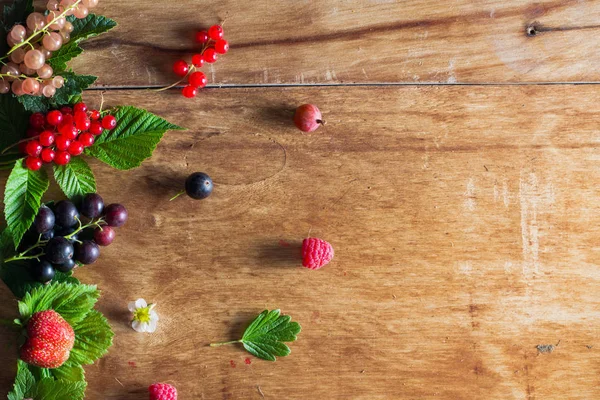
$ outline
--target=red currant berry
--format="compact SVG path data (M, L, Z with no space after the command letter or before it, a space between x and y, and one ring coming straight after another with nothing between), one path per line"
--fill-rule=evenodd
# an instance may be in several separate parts
M210 27L208 31L208 36L212 39L216 41L222 39L224 35L224 32L222 26L218 25L213 25L215 26Z
M32 140L28 142L27 143L26 148L26 152L29 156L34 157L38 157L40 154L42 150L42 145L36 140Z
M26 133L26 135L28 138L32 138L36 137L40 135L40 131L36 129L32 128L29 128Z
M58 126L63 120L63 115L61 111L55 110L49 112L46 117L47 119L48 124L52 126Z
M96 121L100 119L101 116L99 111L97 110L92 110L90 113L90 118L92 121Z
M217 40L214 45L215 49L216 52L220 54L225 54L228 52L229 48L229 44L226 40L222 39L221 40Z
M62 135L58 135L55 139L56 148L62 151L66 151L71 143L71 140L66 137L67 136Z
M91 123L90 119L89 118L85 112L80 111L76 111L74 115L74 119L76 128L81 131L85 131L89 130Z
M83 153L84 147L82 143L78 141L74 141L69 145L68 150L68 152L73 156L77 156Z
M196 41L201 44L204 44L208 42L209 38L208 33L205 31L201 31L196 34Z
M207 80L205 74L201 72L195 72L190 75L188 80L190 85L191 86L197 88L202 88L206 86L207 82Z
M54 162L58 165L65 165L69 163L71 159L71 155L66 151L60 151L55 154Z
M115 117L111 115L106 115L102 120L102 127L105 129L109 130L113 130L117 125L117 121Z
M65 106L60 109L60 111L65 115L71 115L73 113L73 109L71 107Z
M63 120L59 126L59 128L63 125L67 124L68 125L74 125L74 118L72 114L64 114L63 116Z
M103 131L103 128L101 122L92 122L90 126L89 131L90 133L96 136L101 135Z
M44 127L46 120L44 114L37 112L39 113L35 113L30 116L30 126L35 129L41 129Z
M183 77L189 72L189 67L188 63L183 60L179 60L174 63L173 68L173 72L177 75Z
M192 58L192 63L195 67L200 68L204 65L204 59L202 55L200 54L194 54Z
M86 133L83 133L79 136L78 141L82 143L84 147L89 147L93 145L95 140L95 138L93 134L85 132Z
M47 147L51 146L54 143L55 137L54 133L50 131L45 131L40 134L39 141L42 146Z
M54 160L55 156L55 151L49 148L44 148L41 153L41 157L42 161L46 163L50 163Z
M25 159L25 163L27 168L30 170L35 171L39 170L42 166L42 162L40 158L30 156Z
M84 103L78 103L74 105L73 109L74 113L81 112L87 112L88 109L86 104Z
M182 91L183 96L187 98L194 98L197 94L197 88L189 85L185 87L184 87Z
M204 60L208 63L213 63L217 61L218 57L218 55L215 49L213 48L207 48L203 54Z
M74 125L70 124L62 124L58 130L61 135L70 140L74 139L78 136L79 132L79 131Z

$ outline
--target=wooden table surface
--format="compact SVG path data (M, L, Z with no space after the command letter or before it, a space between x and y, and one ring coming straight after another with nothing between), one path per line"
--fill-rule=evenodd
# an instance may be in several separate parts
M130 209L130 220L96 265L76 271L79 279L103 289L99 309L107 315L117 335L109 355L87 370L89 399L145 400L148 384L165 380L178 386L181 399L528 399L600 399L600 288L600 201L600 91L600 0L523 1L459 0L361 0L294 1L182 0L164 2L101 0L98 11L119 21L117 29L85 45L87 52L71 65L76 71L100 76L97 87L84 95L87 102L99 105L101 90L108 105L131 104L148 109L189 130L168 133L152 159L136 170L121 173L93 161L100 193L110 202L122 202ZM211 86L190 102L174 91L157 94L144 89L172 82L171 62L192 51L192 32L223 20L232 51L206 70ZM208 348L210 342L237 339L250 319L264 309L280 308L303 325L290 356L271 363L255 359L238 347ZM316 273L299 267L299 244L308 234L329 240L337 250L333 263ZM127 303L139 297L156 303L162 321L155 335L136 334L128 325ZM217 183L213 197L199 203L183 198L168 202L190 172L207 171ZM329 125L313 134L301 134L290 122L293 108L307 102L319 105ZM6 393L14 377L15 351L12 335L0 332L0 395ZM0 313L16 315L15 301L7 289L0 287ZM60 196L55 186L48 198Z

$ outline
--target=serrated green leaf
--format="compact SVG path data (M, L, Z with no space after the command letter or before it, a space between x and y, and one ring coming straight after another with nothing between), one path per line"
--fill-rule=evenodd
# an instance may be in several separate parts
M85 381L85 371L81 365L73 364L67 362L60 367L56 369L51 369L50 372L56 379L71 382Z
M91 311L99 297L99 293L96 286L79 284L77 285L66 283L51 283L51 284L36 288L29 292L25 296L19 303L19 312L23 320L27 320L35 313L47 310L52 309L59 313L67 322L73 326L83 321Z
M45 170L31 171L24 166L22 160L17 160L6 184L4 200L5 206L5 217L9 228L16 248L19 244L23 236L32 223L37 213L41 203L41 199L43 195L49 187L49 181Z
M65 83L63 87L57 90L55 96L48 98L41 96L36 96L24 95L18 97L19 102L23 105L26 110L32 112L46 112L51 109L55 109L61 106L71 104L73 100L80 99L82 91L86 89L96 81L97 77L88 75L80 75L70 72L60 72L59 74L65 79Z
M27 21L26 18L30 13L34 12L33 0L14 0L12 4L4 6L3 15L3 23L7 29L11 29L13 25Z
M1 151L14 144L25 137L29 122L29 115L14 95L8 94L4 95L0 95L0 151ZM4 155L1 160L3 164L8 161L13 157ZM14 152L18 153L18 149L15 147Z
M44 285L34 280L30 273L29 268L30 263L26 261L17 261L3 264L0 270L0 277L2 280L16 297L20 299L24 297L29 292L36 288L42 288ZM64 273L57 271L53 280L54 283L62 283L79 284L80 282L76 278L72 277L72 272Z
M80 157L74 157L69 164L62 166L54 165L54 175L56 181L66 196L71 200L75 200L89 193L96 193L96 184L93 172L85 160Z
M86 383L84 381L74 382L59 381L52 378L44 378L36 384L34 391L32 391L31 395L34 400L78 400L83 399L86 387Z
M94 145L86 150L86 154L90 155L120 170L128 170L139 166L145 159L149 158L167 130L179 130L183 129L147 111L129 106L118 108L113 114L118 122L117 127L111 131L106 131L101 135L97 137Z
M2 263L4 259L8 258L13 256L15 252L15 248L11 232L6 227L0 234L0 263Z
M89 38L99 35L108 31L117 25L115 21L109 18L99 15L91 14L83 19L78 19L72 16L67 18L74 26L69 43L64 44L58 51L54 52L52 56L48 61L55 72L60 72L66 70L68 61L82 53L83 49L78 44Z
M105 317L99 311L92 310L84 320L74 326L75 336L75 343L68 361L70 363L87 365L91 364L108 352L108 349L112 344L114 334Z
M8 395L8 400L22 400L31 393L35 386L36 381L33 375L29 370L26 364L22 361L18 359L17 370L17 374L13 388L13 389Z

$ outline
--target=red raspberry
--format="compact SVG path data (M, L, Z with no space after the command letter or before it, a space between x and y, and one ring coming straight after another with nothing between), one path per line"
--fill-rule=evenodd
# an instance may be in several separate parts
M155 383L149 387L150 400L177 400L177 391L175 387L171 385L167 384L159 383Z
M308 238L303 240L302 248L303 266L312 270L317 270L328 264L334 256L334 250L330 243L317 238Z

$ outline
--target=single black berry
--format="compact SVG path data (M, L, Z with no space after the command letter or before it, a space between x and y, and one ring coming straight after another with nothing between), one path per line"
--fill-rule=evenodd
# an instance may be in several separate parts
M109 246L113 242L116 235L115 231L112 227L108 226L104 226L96 229L94 233L94 240L98 245L103 246Z
M53 230L49 230L41 235L40 238L43 241L48 241L54 237L55 235L55 231Z
M73 257L74 252L74 248L72 243L68 240L63 237L55 237L48 242L45 249L45 258L53 264L62 264L66 262Z
M193 199L204 199L210 196L213 190L213 183L211 178L206 174L201 172L197 172L189 176L186 181L185 186L186 193Z
M76 264L75 260L71 259L70 259L65 262L66 263L59 264L55 264L54 266L55 270L65 273L67 273L73 270L77 264Z
M100 255L100 251L99 247L95 242L91 241L84 241L81 243L77 243L75 247L75 260L80 262L86 265L94 263L98 259Z
M34 262L31 268L31 274L33 279L39 282L44 283L50 282L55 276L55 271L51 263L47 261L43 260L39 262Z
M56 224L64 228L69 228L74 226L78 224L79 217L79 213L76 207L72 202L67 200L63 200L56 204L55 209Z
M127 220L128 216L127 209L123 205L119 204L111 204L104 209L105 216L105 220L108 225L112 227L120 227L124 225Z
M97 218L101 216L104 208L104 202L101 196L95 193L91 193L86 195L83 200L80 209L82 215L91 219Z
M43 204L40 208L34 220L33 224L33 228L38 234L42 234L51 230L52 230L55 224L55 216L52 210Z

